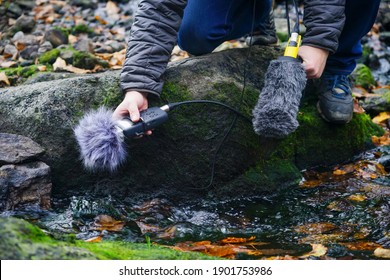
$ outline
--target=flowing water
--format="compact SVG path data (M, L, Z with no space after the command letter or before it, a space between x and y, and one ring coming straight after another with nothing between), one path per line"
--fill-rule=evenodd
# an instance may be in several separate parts
M232 249L234 254L218 255L237 259L270 258L295 258L358 259L375 259L374 250L379 247L390 248L390 181L388 176L390 157L390 146L385 146L366 152L350 163L329 168L302 171L304 178L299 185L277 193L219 201L210 199L205 199L192 204L185 202L181 205L164 198L160 198L136 203L128 201L118 201L109 197L97 199L79 196L64 200L54 200L54 212L30 212L28 217L21 212L11 214L29 219L51 232L72 233L79 239L87 240L99 236L106 240L118 240L136 242L145 242L145 237L155 243L178 247L184 249L201 247L200 251L210 248L221 250ZM313 249L321 251L313 253Z

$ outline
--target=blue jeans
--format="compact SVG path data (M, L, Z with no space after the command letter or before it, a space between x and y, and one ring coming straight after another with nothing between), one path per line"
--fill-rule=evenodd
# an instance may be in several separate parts
M200 55L212 52L216 47L225 41L239 38L251 32L253 19L254 14L254 31L264 22L270 11L272 4L272 0L256 0L256 13L253 12L254 1L246 0L188 0L184 13L183 21L179 30L178 39L178 44L181 48L194 55Z
M272 0L256 0L256 12L253 14L253 1L245 0L188 0L188 2L178 36L178 43L181 48L194 55L200 55L212 52L216 47L225 41L239 38L248 34L252 31L253 16L254 16L254 30L258 30L269 14L272 4ZM347 0L345 12L346 16L346 22L339 39L339 46L337 52L329 57L327 61L326 69L327 73L348 75L353 71L356 65L356 59L360 58L362 54L362 47L360 41L363 36L368 33L375 20L380 2L380 0Z

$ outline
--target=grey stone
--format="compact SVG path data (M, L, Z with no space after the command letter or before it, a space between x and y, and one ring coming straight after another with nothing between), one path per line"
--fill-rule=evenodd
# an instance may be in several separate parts
M46 52L53 49L53 48L52 44L48 41L46 41L40 45L38 49L38 55L41 55Z
M68 44L68 36L62 31L58 29L51 29L45 32L45 40L49 41L53 46L53 47L57 47L61 45Z
M12 134L4 133L0 133L0 165L7 164L13 164L20 163L34 159L43 155L44 149L38 144L29 138L24 136Z
M36 23L35 19L31 16L21 15L16 21L14 27L14 29L20 30L24 32L31 32L35 27Z
M16 58L18 54L18 50L17 49L14 45L9 44L4 47L4 49L3 54L9 57L11 57Z
M28 60L35 59L37 56L38 58L38 52L39 46L37 45L31 45L33 46L29 46L25 47L21 52L20 50L20 56L24 59Z
M76 41L73 45L74 49L84 52L93 53L94 49L92 40L88 38L80 38L80 39Z
M23 206L30 205L38 205L44 209L49 209L51 204L50 199L52 185L50 175L50 167L42 162L32 162L15 165L4 165L0 167L0 189L1 187L0 196L0 210L4 211L16 209Z
M7 11L12 17L16 18L20 17L23 13L23 11L22 9L17 3L11 2L8 7Z

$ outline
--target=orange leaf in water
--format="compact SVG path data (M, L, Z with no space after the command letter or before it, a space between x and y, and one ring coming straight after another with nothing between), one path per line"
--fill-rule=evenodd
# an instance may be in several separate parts
M338 170L334 170L333 173L335 175L345 175L346 173L346 172L340 169L336 169Z
M371 139L374 145L379 146L383 146L390 145L390 140L389 133L387 132L382 136L380 137L376 136L372 136Z
M352 194L354 195L350 195L348 198L348 200L354 201L357 202L361 202L367 200L367 197L361 194Z
M334 224L330 223L326 223L324 222L322 223L312 223L299 226L294 228L295 231L299 233L312 234L317 234L329 232L337 228Z
M121 231L123 228L125 223L121 221L118 221L114 219L110 216L106 215L100 215L96 217L95 218L94 225L93 229L98 230L104 230L118 232L116 231Z
M222 244L236 244L249 242L254 240L257 238L254 236L247 238L228 237L228 238L223 239L219 242Z
M101 242L102 240L102 236L98 235L100 236L93 237L86 240L85 241L85 242L96 243Z
M368 251L374 250L379 247L380 247L380 245L376 243L367 241L361 241L357 242L354 242L338 243L348 248L350 250L370 250Z

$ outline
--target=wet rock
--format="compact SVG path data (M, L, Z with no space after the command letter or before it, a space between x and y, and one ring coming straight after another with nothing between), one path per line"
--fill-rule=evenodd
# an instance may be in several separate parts
M14 26L13 27L14 30L20 30L24 32L32 32L35 27L36 23L35 19L31 16L21 15L16 21Z
M9 210L28 205L38 205L45 209L50 208L50 196L52 185L50 175L50 168L45 163L35 160L44 154L44 150L37 143L26 137L20 135L0 133L0 211Z
M50 209L50 198L52 186L50 175L50 167L44 163L37 161L38 162L33 162L14 165L12 164L0 166L0 184L2 197L0 197L0 210L11 210L20 207L33 204L38 205L44 209Z
M379 39L387 45L390 45L390 31L386 32L381 32L380 35Z
M24 162L30 160L35 159L43 154L44 152L43 148L29 138L19 135L4 133L0 133L0 165L7 163L8 164L14 164Z
M98 1L96 0L71 0L70 3L70 4L75 6L79 6L83 8L87 8L96 9L98 5Z
M21 16L23 13L23 11L21 7L17 3L13 2L11 2L8 7L7 11L7 15L8 15L13 18L17 18Z
M53 46L53 47L57 47L61 45L65 45L68 44L68 37L66 33L58 29L51 29L45 32L45 40L50 42Z
M14 59L16 59L18 55L18 51L16 47L13 45L9 44L4 47L4 49L3 54L6 58L11 57Z
M74 44L73 45L74 49L84 52L93 53L94 49L92 40L88 38L81 38Z
M53 48L52 44L48 41L46 41L40 45L38 49L38 54L39 56L48 51L52 50Z
M362 102L362 107L368 112L373 115L376 115L382 112L390 111L390 89L386 88L380 88L375 90L374 91L375 95L366 97Z
M32 59L34 59L38 57L38 52L39 46L37 45L33 45L35 46L28 46L23 49L20 53L20 57L27 60Z

